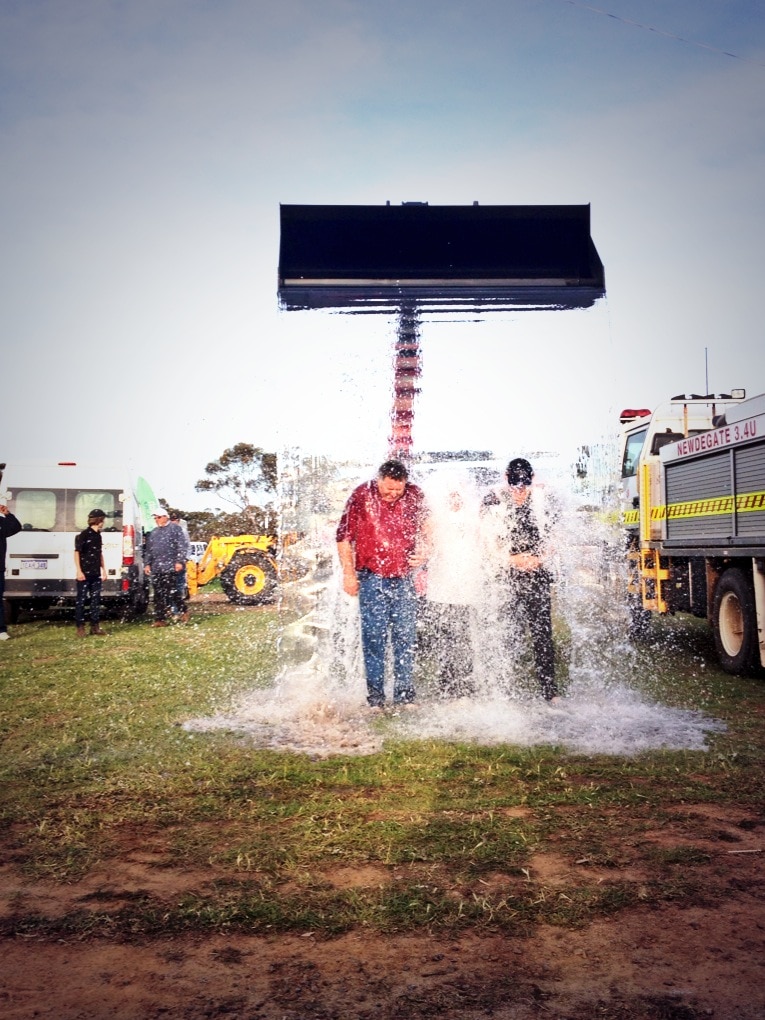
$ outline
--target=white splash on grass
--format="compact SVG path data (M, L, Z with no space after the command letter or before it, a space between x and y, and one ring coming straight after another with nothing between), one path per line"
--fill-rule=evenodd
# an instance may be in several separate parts
M333 575L318 584L308 577L303 584L314 600L312 610L284 632L281 645L282 668L270 688L250 691L223 713L185 722L187 731L225 730L249 739L253 746L320 756L374 754L383 748L386 740L409 739L451 741L483 745L550 746L567 753L632 756L656 749L704 751L710 735L725 730L724 724L697 710L673 708L657 702L633 686L634 650L627 639L626 612L619 593L625 590L620 536L596 514L582 509L581 499L563 492L563 511L556 551L555 612L568 629L568 677L564 699L549 705L541 699L523 640L515 648L499 635L502 621L496 616L496 599L486 598L474 615L472 628L476 649L473 680L476 693L470 697L444 698L427 669L418 676L418 703L413 709L374 714L367 707L359 631L358 601L343 594L337 563ZM326 530L316 557L325 561L334 557L331 531Z

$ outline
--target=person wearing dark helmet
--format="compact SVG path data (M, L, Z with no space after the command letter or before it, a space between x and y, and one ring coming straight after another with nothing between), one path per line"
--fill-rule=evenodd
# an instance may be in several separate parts
M553 577L545 563L545 545L556 514L535 497L533 485L534 471L528 459L517 457L508 463L505 474L507 484L500 491L487 494L482 503L482 516L492 519L493 526L490 530L494 550L498 558L498 576L504 590L503 612L518 614L529 629L532 641L536 673L543 697L549 702L558 700L558 689L556 684L551 611L551 588Z

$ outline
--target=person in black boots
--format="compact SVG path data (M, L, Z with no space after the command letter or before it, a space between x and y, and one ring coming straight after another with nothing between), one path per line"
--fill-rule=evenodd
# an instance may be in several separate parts
M507 486L496 492L487 493L482 504L482 516L493 518L493 532L498 558L498 576L504 590L504 614L518 614L526 624L531 634L536 673L543 697L549 702L558 701L558 689L556 684L551 612L551 587L553 578L544 561L545 549L551 527L557 516L554 509L535 494L532 484L534 473L530 462L524 458L514 458L508 465L506 471Z

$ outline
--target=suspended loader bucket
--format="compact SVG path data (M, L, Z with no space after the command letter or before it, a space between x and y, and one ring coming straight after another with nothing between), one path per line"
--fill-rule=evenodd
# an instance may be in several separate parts
M465 308L486 311L508 308L586 308L605 295L604 268L590 236L590 206L430 206L424 202L395 206L332 206L282 205L279 268L279 302L284 310L327 308L362 312L387 311L407 305L422 310Z

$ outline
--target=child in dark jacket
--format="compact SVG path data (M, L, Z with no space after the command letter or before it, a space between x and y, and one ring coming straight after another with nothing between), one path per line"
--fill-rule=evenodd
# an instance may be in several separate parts
M77 589L75 616L78 637L85 637L85 604L89 600L90 618L90 634L96 636L105 636L106 632L100 628L101 582L107 578L102 549L102 531L106 516L103 510L95 509L88 515L88 527L76 536L74 556L76 569Z

